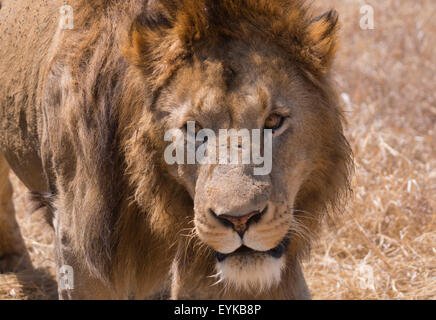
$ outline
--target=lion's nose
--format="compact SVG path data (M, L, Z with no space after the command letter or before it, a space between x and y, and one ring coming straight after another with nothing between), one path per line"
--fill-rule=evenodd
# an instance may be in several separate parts
M241 237L242 238L244 233L252 222L256 222L261 218L262 214L266 212L267 208L266 208L262 211L254 211L246 215L242 216L234 216L223 214L218 216L212 211L213 215L214 215L225 225L232 227Z

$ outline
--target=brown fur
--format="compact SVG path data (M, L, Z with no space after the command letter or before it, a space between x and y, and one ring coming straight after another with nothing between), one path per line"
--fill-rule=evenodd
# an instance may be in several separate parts
M254 294L222 291L219 286L212 288L205 278L213 272L212 252L193 234L194 241L185 241L184 233L193 228L194 208L192 194L183 181L173 175L163 160L163 134L168 125L161 106L187 93L177 84L191 82L193 94L199 81L216 94L226 96L239 81L234 73L236 57L227 60L221 47L234 42L236 48L256 48L259 67L266 62L277 68L291 66L299 78L300 96L309 91L317 96L319 107L317 116L326 121L308 130L324 144L318 147L311 171L298 192L294 206L294 218L311 232L315 232L325 211L331 207L336 208L343 191L347 191L350 162L350 150L342 134L342 116L329 81L328 72L336 46L337 14L332 11L313 21L302 1L266 0L228 0L219 2L202 0L123 1L69 1L75 12L74 30L56 31L56 15L62 1L44 2L39 8L30 1L25 1L42 21L49 21L41 35L30 32L32 25L24 26L28 39L19 34L19 27L8 20L0 25L0 34L4 34L7 22L14 29L7 37L0 61L0 149L23 182L33 191L48 192L56 231L56 257L58 265L69 264L75 267L78 290L60 293L63 298L125 298L132 295L141 298L159 293L172 266L174 297L197 298L298 298L307 296L298 260L309 247L309 239L294 237L287 254L288 269L279 288L268 293ZM279 87L291 80L284 74L282 79L275 79ZM10 9L10 3L5 1L1 12ZM24 66L33 68L27 73L21 71ZM13 61L17 51L24 53ZM17 74L21 83L12 75Z
M9 167L4 158L0 153L0 273L11 271L17 271L31 267L31 263L28 255L25 251L24 241L22 240L20 232L15 216L14 208L12 200L12 187L8 177L9 171Z

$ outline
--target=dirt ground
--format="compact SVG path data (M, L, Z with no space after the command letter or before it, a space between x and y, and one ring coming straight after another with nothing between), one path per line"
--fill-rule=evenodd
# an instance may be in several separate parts
M336 8L341 16L341 46L334 66L336 79L348 121L346 133L354 151L356 169L353 181L354 194L347 208L334 225L325 224L319 241L314 244L311 256L304 264L304 270L313 299L436 299L436 56L436 0L401 1L397 0L362 1L354 0L315 1L315 5L323 9ZM56 299L56 284L54 280L53 233L38 213L31 216L26 213L25 188L11 175L15 189L14 199L20 226L36 270L22 273L0 275L0 299ZM363 30L359 25L362 15L359 10L366 3L374 8L374 30Z

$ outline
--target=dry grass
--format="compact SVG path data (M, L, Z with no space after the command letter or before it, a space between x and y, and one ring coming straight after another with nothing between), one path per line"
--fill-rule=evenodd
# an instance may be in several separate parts
M53 238L53 232L51 228L45 221L42 212L38 211L33 215L29 215L26 204L26 189L16 177L11 174L11 181L14 187L14 202L18 220L21 230L35 270L9 274L0 274L0 299L53 299L57 298L57 285L55 279L55 271Z
M347 136L354 150L356 170L353 182L354 196L343 216L335 228L324 228L321 239L314 248L311 258L305 265L305 271L314 299L436 299L436 93L435 77L436 73L436 25L433 17L436 12L436 2L431 0L409 1L367 1L374 7L375 19L375 30L361 30L359 26L360 16L359 9L365 1L343 1L335 0L322 5L335 7L339 10L342 22L342 47L336 62L337 79L344 101L348 121Z
M335 65L337 82L342 93L348 121L347 135L355 153L356 171L353 181L354 197L334 228L326 225L321 234L321 239L314 246L311 257L305 264L304 269L314 299L436 299L436 84L436 23L434 19L436 12L436 2L432 0L401 1L397 0L368 1L375 9L375 30L361 30L359 26L360 16L359 10L365 1L347 0L314 1L324 9L334 7L339 11L342 23L342 46ZM52 233L38 215L30 217L25 216L24 189L13 176L16 188L15 199L19 220L26 243L37 271L32 273L0 275L0 298L25 299L49 299L56 296L56 286L53 281L54 269L52 246Z

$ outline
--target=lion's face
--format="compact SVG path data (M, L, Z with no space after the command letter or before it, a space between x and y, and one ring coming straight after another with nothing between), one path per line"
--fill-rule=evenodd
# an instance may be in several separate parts
M183 193L187 210L179 210L181 217L193 208L194 235L215 255L216 276L226 284L237 288L260 290L269 288L279 283L284 272L308 246L325 210L336 205L342 191L348 188L350 149L342 133L341 112L330 84L328 73L336 46L337 15L333 10L313 20L299 2L249 1L213 1L185 0L186 4L175 10L171 5L164 10L153 8L136 19L130 30L129 43L122 51L134 68L133 77L143 81L146 93L139 91L133 101L141 111L140 120L133 124L126 150L137 202L146 210L152 210L152 225L163 227L168 216L174 217L174 210L167 210L171 201L162 204L162 210L155 210L155 195L172 185L185 188ZM177 157L177 148L173 148L177 161L167 162L167 147L173 145L165 134L175 129L182 130L182 138L176 140L184 146L182 155ZM232 137L220 140L222 129L249 132L249 162L240 161L248 144L241 138L232 145ZM228 158L221 155L222 144L227 155L235 151L238 162L228 165ZM215 163L199 161L197 152L219 161ZM263 159L253 158L253 149L259 149ZM260 141L253 142L256 129L261 131ZM138 154L144 155L148 149L147 162L138 160ZM146 107L142 108L141 96L146 96ZM261 175L255 170L262 166L266 169ZM263 129L272 131L271 145L268 139L269 133ZM188 150L190 142L193 149L190 156ZM208 139L211 132L217 139ZM166 191L164 200L171 198ZM143 88L140 80L137 88Z
M187 121L195 121L197 131L201 129L210 129L218 136L220 129L272 129L272 165L270 174L256 175L253 168L260 165L246 164L183 164L168 165L168 170L186 189L193 199L195 215L195 230L199 238L214 251L216 258L216 268L219 276L229 283L239 287L268 287L280 281L281 270L285 267L285 254L293 232L301 227L293 216L296 197L305 182L323 159L323 146L330 145L333 117L322 103L320 94L290 61L280 57L280 51L271 49L266 52L249 48L241 43L233 42L226 48L217 49L181 69L168 88L163 91L154 113L165 125L166 130L178 128L185 131ZM206 145L211 141L201 141Z

